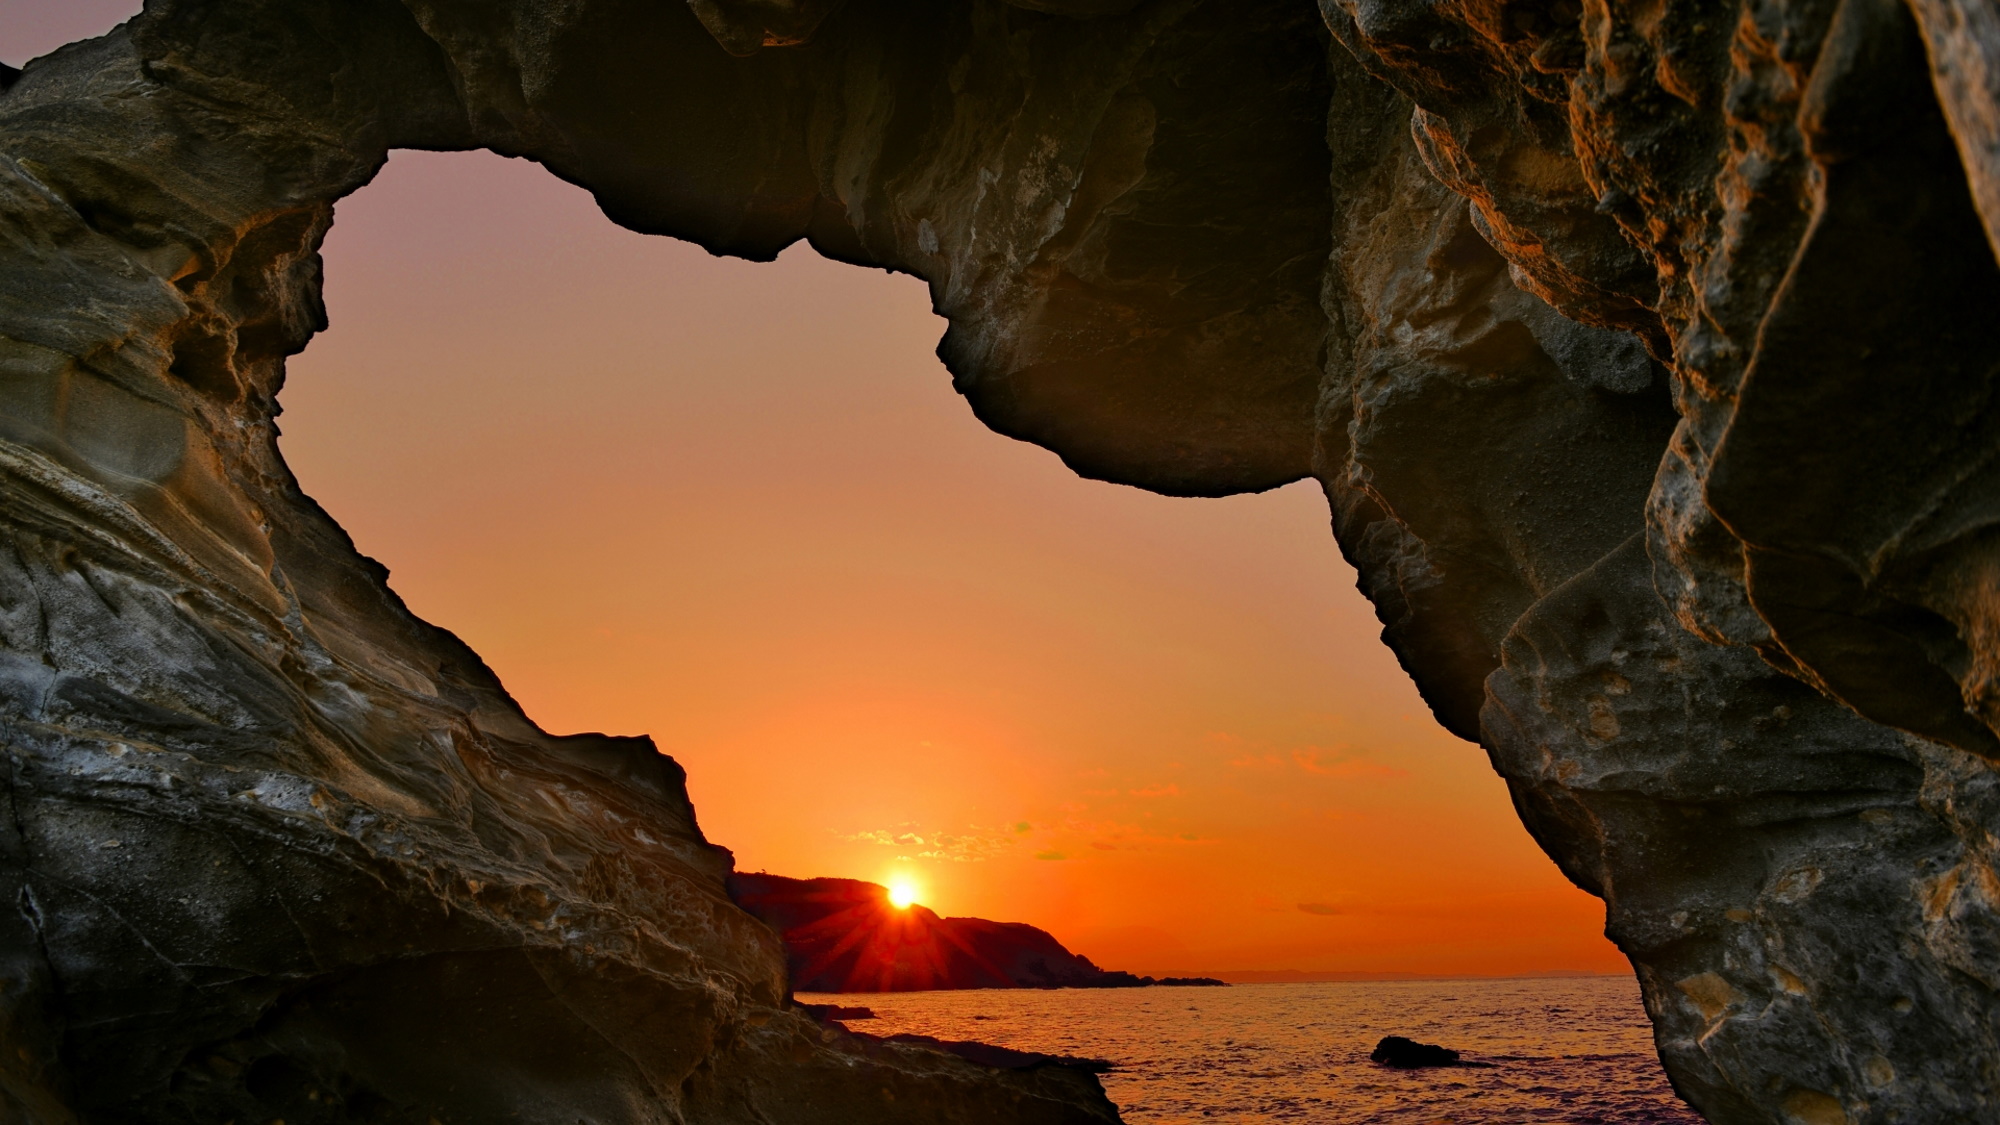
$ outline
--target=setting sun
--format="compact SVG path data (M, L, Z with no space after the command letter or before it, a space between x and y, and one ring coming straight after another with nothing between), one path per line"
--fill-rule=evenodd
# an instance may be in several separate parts
M907 908L916 902L917 892L915 885L907 879L895 879L888 884L888 896L892 905L899 909Z

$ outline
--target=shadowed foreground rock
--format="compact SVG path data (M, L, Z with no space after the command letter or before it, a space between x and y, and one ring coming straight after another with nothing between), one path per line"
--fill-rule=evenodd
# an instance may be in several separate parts
M0 1092L20 1121L1105 1121L1113 1114L1088 1076L1054 1067L996 1071L914 1045L849 1039L787 1008L782 950L724 895L728 856L701 839L675 767L642 741L551 737L531 726L472 652L412 617L286 471L273 443L283 364L322 325L317 249L338 199L368 181L392 147L487 148L532 158L592 191L613 221L760 259L803 237L828 256L922 275L951 326L939 350L973 409L994 429L1049 446L1082 474L1176 494L1217 495L1317 477L1390 643L1446 727L1484 744L1530 830L1576 883L1606 898L1609 932L1635 963L1675 1086L1715 1122L1986 1122L2000 1103L2000 401L1999 26L1978 0L1663 0L1659 3L1285 0L155 0L133 25L30 64L0 97L0 705L10 815L0 836Z

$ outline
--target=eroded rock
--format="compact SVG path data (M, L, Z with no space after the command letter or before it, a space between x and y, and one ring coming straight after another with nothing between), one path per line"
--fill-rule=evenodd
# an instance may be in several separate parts
M724 893L730 857L701 837L677 767L643 739L551 738L528 723L482 663L450 635L414 619L282 465L272 422L283 363L321 325L316 248L336 198L367 180L391 143L471 144L471 131L440 51L393 5L160 5L131 28L38 61L1 101L0 277L0 734L7 748L0 1077L7 1119L36 1122L403 1121L1114 1121L1117 1116L1090 1075L1058 1068L1000 1071L908 1045L866 1043L791 1010L781 947Z
M1609 931L1635 963L1675 1086L1715 1122L1983 1121L2000 1100L1996 581L1995 64L2000 47L1988 9L1954 0L1667 0L1664 4L1155 0L694 0L157 0L128 29L32 63L0 97L0 712L13 816L0 838L2 1089L29 1121L423 1120L428 1112L552 1121L1109 1120L1090 1078L1054 1067L998 1072L909 1044L862 1044L786 1008L781 951L721 890L729 859L701 838L675 768L641 741L551 737L530 726L473 653L412 617L288 474L273 445L283 363L321 324L317 247L339 198L367 181L391 147L488 148L533 158L591 190L614 221L760 259L803 237L828 256L922 275L951 326L939 351L982 420L1055 450L1081 473L1178 494L1226 494L1316 476L1390 643L1447 727L1484 743L1530 829L1573 880L1607 899Z

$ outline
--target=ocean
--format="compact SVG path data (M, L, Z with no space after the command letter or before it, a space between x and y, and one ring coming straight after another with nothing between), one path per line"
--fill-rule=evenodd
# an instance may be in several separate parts
M1146 1125L1301 1122L1317 1125L1459 1125L1546 1122L1574 1125L1702 1125L1703 1119L1673 1095L1657 1059L1635 981L1621 976L1579 978L1318 983L1091 990L1003 990L798 996L802 1002L865 1005L879 1018L848 1023L852 1029L878 1035L913 1033L1057 1055L1105 1059L1116 1065L1101 1080L1127 1122ZM1387 1034L1458 1049L1466 1061L1490 1063L1490 1067L1398 1071L1369 1062L1369 1051Z

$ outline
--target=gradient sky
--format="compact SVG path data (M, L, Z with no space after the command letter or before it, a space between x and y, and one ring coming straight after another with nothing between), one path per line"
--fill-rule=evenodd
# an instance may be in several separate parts
M545 729L651 735L684 765L703 829L745 868L801 876L912 877L937 911L1035 923L1105 965L1145 972L1280 968L1476 973L1625 967L1601 933L1601 905L1566 882L1526 836L1480 750L1439 730L1386 649L1329 535L1324 501L1310 483L1231 500L1171 499L1073 477L1051 453L985 431L931 353L942 328L919 281L822 261L801 245L765 266L712 258L696 247L614 228L581 192L532 165L484 154L397 153L377 182L341 204L325 249L332 328L291 364L280 445L305 487L380 561L416 612L464 636ZM131 0L0 0L0 61L14 63L131 14Z

